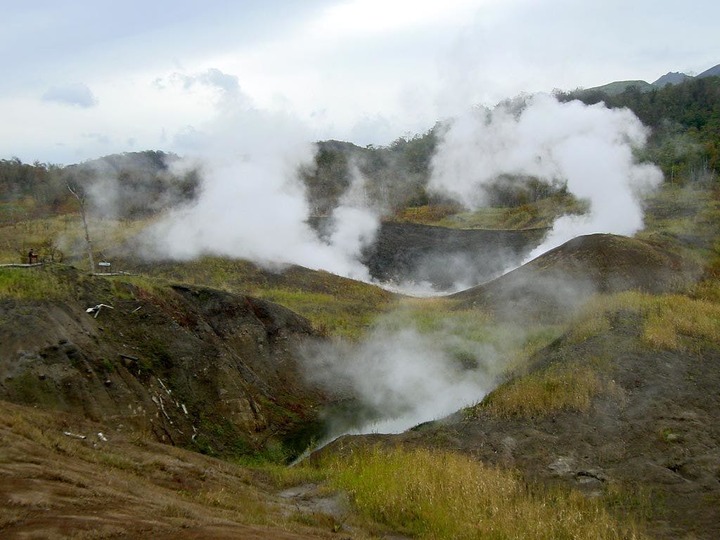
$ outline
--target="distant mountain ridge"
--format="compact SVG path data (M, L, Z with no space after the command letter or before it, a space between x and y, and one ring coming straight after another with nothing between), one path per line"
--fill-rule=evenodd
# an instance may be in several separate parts
M649 83L643 80L636 80L616 81L603 85L586 89L585 91L597 91L602 92L608 95L617 95L632 87L636 88L642 92L648 92L654 89L663 87L667 85L677 85L692 79L699 79L716 76L720 76L720 63L695 76L688 75L680 72L669 72L662 76L652 83Z
M696 78L704 78L714 76L720 76L720 64L717 65L707 70L696 76Z

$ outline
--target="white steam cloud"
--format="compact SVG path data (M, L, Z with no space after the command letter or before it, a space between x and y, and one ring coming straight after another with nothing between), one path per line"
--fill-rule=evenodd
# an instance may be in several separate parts
M200 163L203 173L202 192L196 204L173 212L149 230L147 236L152 251L162 256L184 259L210 254L248 259L264 265L274 266L290 263L328 271L356 279L369 280L367 269L358 261L360 248L374 238L379 221L376 215L348 199L336 209L333 219L334 229L328 240L321 241L307 222L310 212L302 184L297 176L300 166L312 163L314 150L309 133L300 121L288 114L258 110L240 90L235 77L226 76L215 69L203 74L178 79L187 89L196 85L209 86L219 94L217 119L202 132L191 130L178 140L190 162Z
M493 385L492 367L496 361L497 355L493 347L464 339L451 331L420 333L411 326L398 327L377 326L362 342L355 344L341 342L316 344L305 351L307 375L310 380L321 385L332 393L353 397L357 400L356 413L351 419L330 418L330 438L347 433L398 433L425 421L442 418L464 407L480 401Z
M483 188L503 175L535 177L550 182L564 182L573 195L590 203L590 212L582 216L565 216L558 219L543 243L530 254L528 260L579 235L601 232L632 235L643 227L643 215L639 194L658 185L662 179L662 172L654 165L637 163L633 151L644 146L648 131L629 109L608 109L602 104L587 106L578 101L562 103L547 94L539 94L493 109L476 109L455 118L442 136L433 162L429 189L449 195L473 209L485 205Z

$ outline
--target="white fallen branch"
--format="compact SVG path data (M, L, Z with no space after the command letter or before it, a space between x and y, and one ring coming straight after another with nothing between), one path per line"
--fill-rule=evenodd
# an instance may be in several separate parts
M169 420L170 420L170 418L168 414L165 410L163 401L161 397L152 396L152 400L159 408L165 417Z
M97 317L102 308L105 308L114 309L114 307L103 303L90 307L86 309L86 313L94 313L94 318L98 318Z
M171 390L168 389L159 377L158 379L157 379L160 384L164 390L165 390L168 395L171 395Z
M85 435L77 434L67 431L64 431L63 434L69 437L85 440L87 438Z

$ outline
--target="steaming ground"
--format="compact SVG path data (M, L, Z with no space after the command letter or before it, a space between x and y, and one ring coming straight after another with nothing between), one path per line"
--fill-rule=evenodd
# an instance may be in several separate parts
M379 221L375 212L347 194L332 216L334 227L327 239L321 240L307 222L310 212L303 186L298 177L298 168L312 164L315 149L306 126L292 115L265 111L256 108L240 90L235 78L225 78L219 86L212 77L197 76L192 83L214 86L219 93L216 118L202 131L189 132L180 142L189 161L201 164L203 172L202 194L194 205L174 211L148 230L145 238L146 252L177 259L190 259L209 254L246 259L270 268L293 264L323 270L354 279L369 281L369 272L358 260L361 247L373 240Z
M643 227L643 213L639 196L660 184L663 175L656 166L638 162L634 153L645 145L648 131L629 109L609 109L601 103L589 106L577 101L562 104L550 95L539 94L498 106L494 110L476 109L454 119L444 133L432 162L430 189L452 197L470 208L476 209L486 205L485 188L501 176L532 177L554 184L565 184L571 194L590 203L590 212L583 216L564 216L557 220L544 242L529 254L525 262L579 235L598 233L632 235Z
M497 107L494 111L476 110L453 120L444 134L432 163L431 189L449 195L472 209L484 205L483 188L503 175L540 178L550 183L564 184L573 195L590 203L590 212L583 216L565 216L558 219L542 243L527 256L526 262L579 235L601 232L632 235L643 227L643 213L639 196L660 184L663 176L657 167L637 162L634 152L644 146L648 132L630 110L609 110L602 104L587 106L579 102L561 103L548 95L537 95L516 103ZM337 432L399 432L425 421L439 418L480 400L491 387L487 362L497 358L490 350L478 351L479 364L471 370L459 365L452 355L448 335L422 335L410 327L396 332L377 330L356 347L331 346L314 352L309 361L313 380L326 386L339 385L356 394L364 406L380 415L358 427L334 426ZM426 295L435 292L416 283L412 293ZM395 290L409 289L401 283Z
M353 397L359 404L350 416L334 415L329 416L329 440L347 433L399 433L425 421L442 418L464 407L478 402L491 388L498 355L492 347L462 338L450 328L428 334L420 332L412 326L399 327L389 322L375 327L363 341L357 344L337 342L312 344L304 352L306 373L309 380L322 386L331 394Z
M361 251L374 240L381 215L364 200L362 180L358 176L334 213L332 230L322 240L308 224L310 209L296 171L313 162L313 148L307 128L290 115L257 110L240 91L236 80L225 79L218 88L217 118L202 131L188 133L181 142L190 161L202 164L204 182L199 199L191 206L175 210L151 228L145 237L146 250L167 258L190 259L208 254L247 259L268 267L296 264L370 282L369 270L360 263ZM565 184L572 194L591 203L589 215L559 218L543 243L528 256L529 260L577 235L598 232L632 235L644 225L639 195L661 182L661 172L652 165L638 163L633 154L646 143L647 131L629 110L609 110L602 104L587 106L579 102L561 103L548 95L536 95L488 110L475 109L448 122L432 162L430 189L450 196L472 209L485 205L484 188L502 175L539 178L553 184ZM367 422L360 426L334 426L335 431L396 432L445 415L480 400L490 388L490 367L495 361L495 352L479 344L461 344L472 349L477 365L468 367L457 359L458 338L450 334L423 335L411 327L390 330L378 328L358 345L338 344L319 346L306 353L309 371L315 381L328 387L341 387L357 397L368 411ZM394 284L395 289L421 295L438 292L418 284ZM214 85L214 78L198 76L192 84ZM471 286L459 277L453 289Z
M354 180L332 216L332 229L321 239L309 225L310 207L297 171L312 164L314 150L307 127L290 115L259 110L228 80L223 79L216 118L203 132L190 132L182 141L189 161L202 163L204 182L200 197L193 206L176 210L150 229L146 237L147 252L171 258L189 259L208 254L247 259L271 268L291 263L369 282L369 271L361 262L363 249L372 243L379 228L380 212L366 200L362 175L354 169ZM448 121L433 158L428 189L451 197L473 210L486 204L486 188L501 177L534 178L565 187L578 198L589 201L590 211L585 216L564 216L558 219L542 244L527 256L526 261L579 235L599 232L632 235L644 226L639 196L662 181L662 174L655 166L637 162L634 153L646 143L647 131L630 110L610 110L602 104L587 106L579 102L561 103L549 95L536 95L500 105L493 110L475 109ZM421 296L457 291L478 284L467 281L467 266L444 259L429 265L446 269L454 285L437 290L424 283L392 283L393 290ZM195 84L213 85L214 79L198 76Z

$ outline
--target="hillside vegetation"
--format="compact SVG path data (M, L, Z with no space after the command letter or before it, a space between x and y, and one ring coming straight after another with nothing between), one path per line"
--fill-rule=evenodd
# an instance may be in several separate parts
M612 95L569 93L560 96L633 109L654 131L642 158L661 165L666 183L645 199L646 229L633 238L599 234L577 238L500 278L446 298L406 298L371 285L295 266L266 270L246 261L207 257L193 261L142 261L127 248L135 234L165 210L194 200L203 171L175 172L174 157L155 152L113 157L68 168L6 160L0 164L0 262L14 265L0 268L0 493L0 536L66 538L230 538L404 538L715 538L720 537L720 219L718 78L711 77L641 93L631 89ZM471 251L479 268L492 272L501 248L520 259L558 215L585 212L585 206L556 185L500 183L489 188L491 207L472 213L426 192L430 161L441 125L425 134L401 139L386 148L363 148L335 141L320 142L315 165L302 172L315 214L326 215L358 170L368 177L368 194L388 218L366 260L390 277L401 277L431 249ZM478 351L493 351L487 370L493 390L446 419L431 419L400 435L344 436L292 467L284 466L323 440L332 411L358 415L362 405L350 388L321 389L308 381L299 351L306 341L357 344L379 328L388 331L410 327L424 336L448 335L453 361L470 369L486 361ZM109 259L118 275L91 275L87 270L82 220L68 184L84 196L98 184L97 169L120 184L118 214L89 207L96 260ZM32 246L44 264L22 267Z

